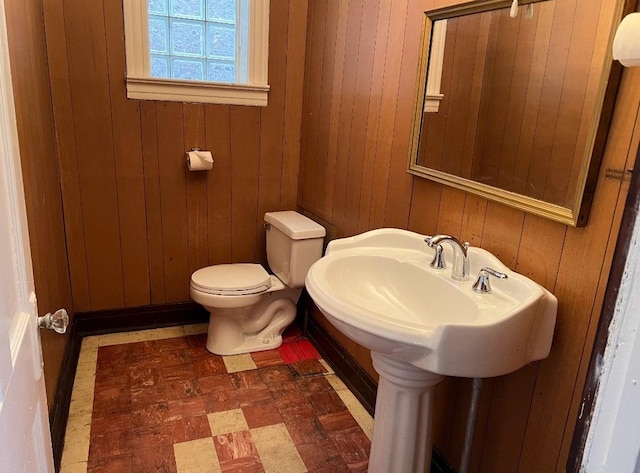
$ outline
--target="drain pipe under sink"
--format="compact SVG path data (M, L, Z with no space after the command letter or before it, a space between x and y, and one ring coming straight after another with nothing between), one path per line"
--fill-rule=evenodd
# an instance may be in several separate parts
M472 383L472 393L466 426L465 436L460 466L459 473L468 473L471 457L471 453L474 434L478 411L479 398L482 385L482 378L473 378Z

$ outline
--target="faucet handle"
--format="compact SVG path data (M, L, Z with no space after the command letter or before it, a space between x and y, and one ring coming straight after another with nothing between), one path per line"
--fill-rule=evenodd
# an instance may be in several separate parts
M430 267L438 270L446 268L446 262L444 258L443 248L441 244L432 244L431 240L432 240L433 236L428 235L424 238L424 242L431 248L435 250L433 258L430 264Z
M490 275L500 279L506 279L509 277L504 273L500 272L488 267L483 267L479 272L476 280L472 286L472 288L475 292L483 294L491 293L492 291L490 283Z
M438 244L439 245L435 245L434 250L435 250L433 258L430 264L431 268L439 270L446 269L447 265L444 256L443 249L442 245Z

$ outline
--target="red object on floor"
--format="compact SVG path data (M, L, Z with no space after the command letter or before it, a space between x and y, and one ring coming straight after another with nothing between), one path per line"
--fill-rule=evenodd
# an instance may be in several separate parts
M295 341L288 343L284 343L277 349L286 365L299 361L311 359L319 359L320 355L310 342L305 339Z

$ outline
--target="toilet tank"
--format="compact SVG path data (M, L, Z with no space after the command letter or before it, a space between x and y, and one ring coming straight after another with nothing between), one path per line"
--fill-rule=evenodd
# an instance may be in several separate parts
M292 288L303 287L306 275L311 265L316 261L321 258L325 233L324 227L295 211L281 211L279 212L269 212L265 214L264 220L267 225L266 238L266 247L268 263L271 270L283 283Z

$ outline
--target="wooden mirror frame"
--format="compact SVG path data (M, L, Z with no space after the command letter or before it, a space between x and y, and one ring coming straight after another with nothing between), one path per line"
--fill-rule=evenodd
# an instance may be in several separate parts
M424 110L425 105L430 51L432 44L443 44L443 38L432 38L438 31L434 29L434 22L452 18L510 7L513 0L475 0L461 4L427 11L424 13L414 108L407 168L408 173L454 187L518 209L573 226L582 226L586 225L611 118L614 100L619 82L621 68L618 63L613 63L611 48L616 26L630 7L631 0L616 0L611 29L609 35L599 83L594 114L587 138L584 155L571 207L565 207L489 185L423 166L417 163ZM520 5L542 2L548 0L519 0ZM445 34L446 30L440 29L440 34Z

